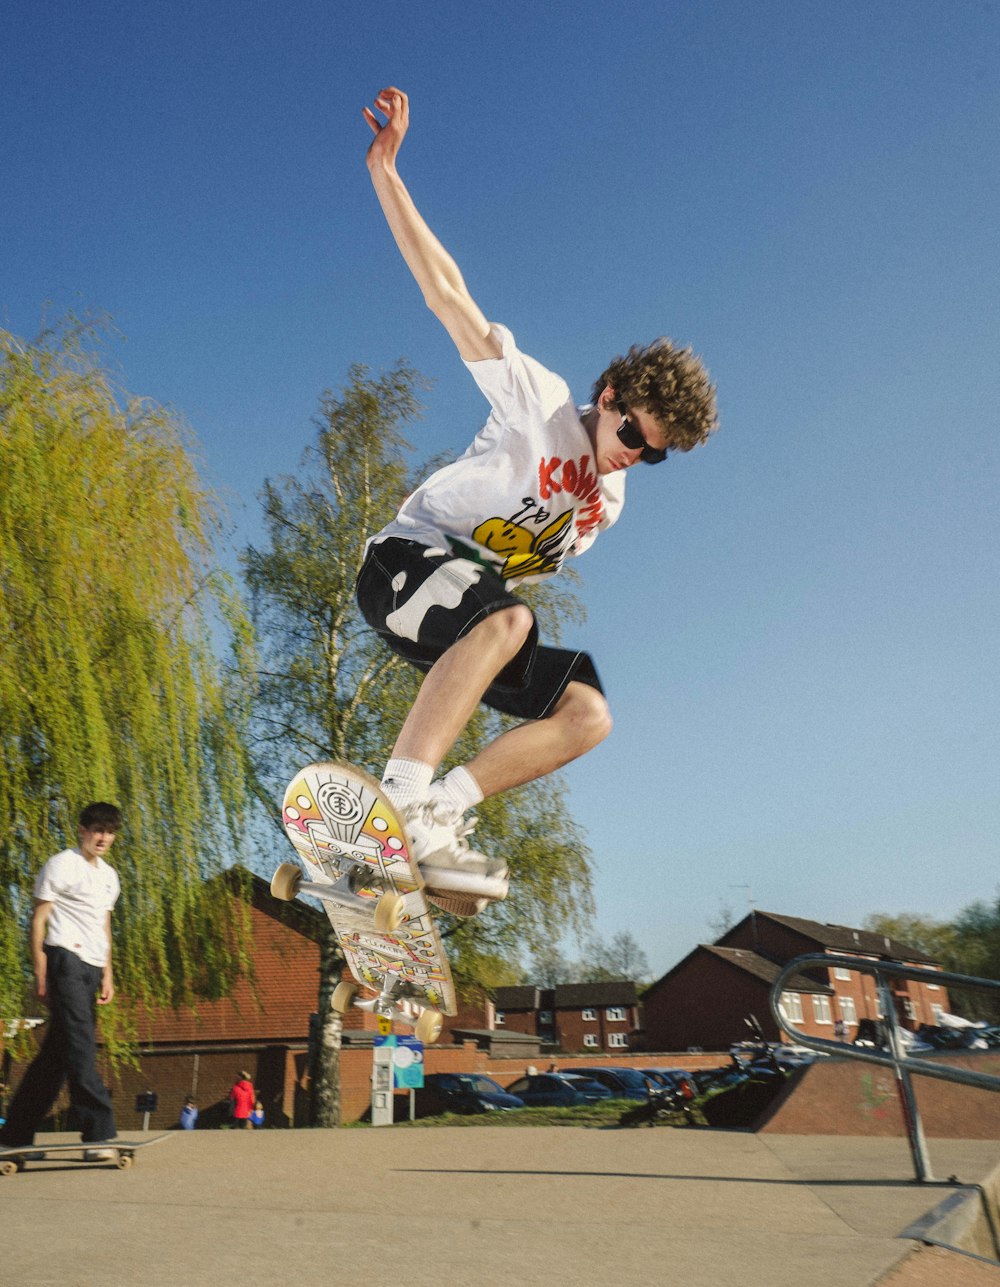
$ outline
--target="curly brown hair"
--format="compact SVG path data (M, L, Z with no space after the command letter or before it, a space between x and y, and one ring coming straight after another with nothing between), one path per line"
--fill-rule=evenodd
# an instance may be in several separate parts
M669 338L661 337L647 346L632 345L627 355L615 357L594 386L593 399L595 404L607 385L613 389L616 399L633 408L649 410L667 437L667 446L674 450L687 451L706 440L718 425L716 390L703 364L691 348L678 349Z

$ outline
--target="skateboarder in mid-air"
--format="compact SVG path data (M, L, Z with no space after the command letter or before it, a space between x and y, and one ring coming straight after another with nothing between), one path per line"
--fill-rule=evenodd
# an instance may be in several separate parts
M422 218L395 166L410 121L407 96L390 86L363 113L375 137L366 154L371 179L390 230L431 311L442 323L491 406L489 419L462 457L435 473L410 495L391 524L369 539L357 589L361 613L389 646L427 673L385 768L382 786L405 819L432 901L458 916L475 915L486 899L435 891L435 871L460 871L507 880L506 863L470 848L468 811L483 799L551 773L594 747L608 734L612 722L594 664L588 654L540 645L533 613L511 590L556 574L566 557L579 555L619 517L624 502L626 471L640 461L653 465L704 442L717 424L714 386L697 356L663 338L613 360L594 385L592 404L577 408L564 381L519 350L510 330L488 321L471 296L457 266ZM480 702L523 721L436 782L435 773ZM605 308L617 307L610 273Z

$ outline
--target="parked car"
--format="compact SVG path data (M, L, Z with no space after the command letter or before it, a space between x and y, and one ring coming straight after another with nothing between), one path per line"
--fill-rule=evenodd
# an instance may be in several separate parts
M507 1111L523 1107L524 1101L503 1089L496 1081L482 1074L463 1074L442 1073L425 1075L424 1087L417 1091L416 1102L418 1112L423 1116L446 1112L468 1115L494 1111Z
M659 1087L679 1092L686 1098L693 1098L698 1092L698 1085L694 1075L689 1071L678 1068L642 1068L642 1074L653 1081Z
M600 1083L574 1073L559 1074L531 1074L518 1079L507 1088L509 1094L518 1096L527 1106L577 1106L613 1098L615 1093Z
M861 1046L870 1046L883 1051L888 1050L889 1044L884 1021L864 1018L859 1021L853 1044ZM929 1043L920 1039L913 1033L905 1029L899 1029L899 1035L906 1055L920 1056L931 1051L935 1048Z
M644 1075L645 1070L621 1067L581 1067L574 1065L573 1073L596 1081L609 1088L616 1098L626 1099L647 1100L653 1083L651 1079Z
M929 1025L921 1025L917 1031L917 1039L938 1050L988 1049L990 1045L981 1028L971 1025L961 1027Z

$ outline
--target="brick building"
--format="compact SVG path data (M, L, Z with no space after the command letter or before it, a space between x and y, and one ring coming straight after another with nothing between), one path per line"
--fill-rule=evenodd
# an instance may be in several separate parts
M529 986L497 988L495 994L496 1026L538 1036L545 1047L562 1052L603 1052L626 1051L632 1048L638 1024L638 1003L636 985L632 980L578 984L564 984L546 989Z
M938 964L918 950L880 934L755 910L710 945L700 945L643 994L645 1041L646 1049L685 1049L692 1046L718 1050L747 1037L746 1016L754 1014L771 1041L783 1038L770 1015L768 999L772 985L785 963L803 954L854 955L864 959L900 962L931 969ZM832 1038L839 1033L851 1040L861 1019L878 1019L879 1011L874 979L869 975L840 968L818 969L793 977L782 998L787 1017L807 1034ZM900 1023L911 1029L936 1022L938 1014L949 1006L946 989L921 982L901 980L892 983Z

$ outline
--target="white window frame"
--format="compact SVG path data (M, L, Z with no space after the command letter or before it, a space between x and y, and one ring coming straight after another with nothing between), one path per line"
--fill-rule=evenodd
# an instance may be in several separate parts
M858 1021L856 1005L854 998L847 996L838 996L838 1000L841 1016L845 1024L850 1025L856 1025Z
M912 1021L916 1021L918 1017L917 1008L913 999L909 997L902 997L905 1017Z
M833 1021L832 1014L832 1010L829 997L822 994L813 994L812 999L812 1004L814 1019L818 1025L831 1025Z
M585 1008L582 1012L582 1020L585 1022L597 1022L597 1017L596 1010L592 1008Z
M609 1048L628 1048L628 1034L624 1033L609 1033L607 1043Z
M801 994L785 990L781 995L781 1009L791 1023L803 1023L803 1011Z
M496 1026L504 1026L505 1022L505 1012L501 1010L495 1010L495 1017L494 1021Z
M837 966L833 972L835 980L849 981L852 976L852 972L845 967Z
M610 1007L606 1009L606 1018L608 1022L628 1022L628 1017L626 1007Z
M598 1048L598 1041L597 1034L593 1033L585 1033L583 1039L584 1048Z

